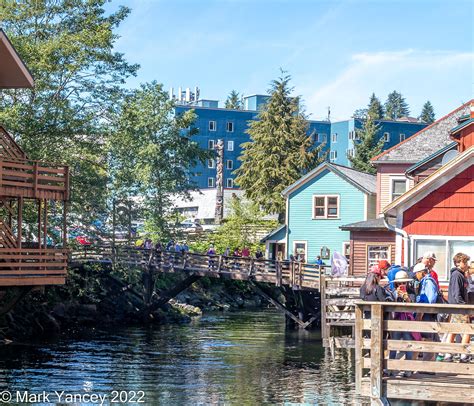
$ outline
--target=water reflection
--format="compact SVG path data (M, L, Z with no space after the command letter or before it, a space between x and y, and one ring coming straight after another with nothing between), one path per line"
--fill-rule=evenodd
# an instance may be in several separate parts
M10 346L0 350L0 389L5 390L28 390L32 392L63 390L70 393L86 392L110 394L112 390L146 391L146 405L208 404L213 403L251 405L284 403L337 405L354 403L353 362L350 352L342 351L333 358L324 352L317 334L313 332L286 331L283 317L275 311L207 315L186 326L164 326L158 329L117 328L112 332L98 331L91 336L32 346Z

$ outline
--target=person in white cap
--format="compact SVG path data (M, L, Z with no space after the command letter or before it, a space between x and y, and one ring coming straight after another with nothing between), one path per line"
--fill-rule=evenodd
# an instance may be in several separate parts
M428 270L429 275L434 279L439 289L439 280L437 272L433 269L436 263L437 259L436 254L431 251L427 251L429 252L425 252L423 256L422 263Z

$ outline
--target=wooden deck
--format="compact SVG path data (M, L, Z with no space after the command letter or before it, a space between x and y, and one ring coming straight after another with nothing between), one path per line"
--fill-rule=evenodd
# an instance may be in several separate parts
M71 263L78 263L104 261L108 261L115 265L124 266L151 266L156 272L170 273L183 272L196 275L217 278L225 278L239 280L250 280L269 283L279 286L286 285L296 289L320 290L321 273L324 273L324 267L316 265L294 262L247 258L217 255L213 256L193 253L160 252L131 247L121 247L99 246L97 247L88 247L72 252Z
M356 387L359 394L370 397L373 404L383 404L386 399L398 399L470 403L474 403L474 363L436 362L435 358L438 353L445 353L474 355L474 350L471 344L444 343L436 342L439 337L443 338L446 333L474 335L474 324L448 322L393 320L392 315L396 312L404 312L420 314L429 314L448 313L454 315L474 315L474 305L440 305L369 302L357 302L356 307L356 329L355 333L356 355ZM415 332L433 335L420 341L415 340L413 336L411 340L395 340L392 335L396 332ZM408 371L413 374L408 377L396 376L401 371ZM405 351L413 352L413 360L406 360ZM398 357L388 357L390 351L400 352ZM366 317L370 311L370 318L364 318L364 312Z
M64 284L67 273L67 250L59 249L19 248L0 248L0 286L35 286Z

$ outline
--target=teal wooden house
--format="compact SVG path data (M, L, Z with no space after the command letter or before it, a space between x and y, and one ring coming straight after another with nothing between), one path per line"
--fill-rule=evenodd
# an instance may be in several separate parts
M306 262L313 264L320 255L327 265L335 251L350 257L350 232L340 230L340 226L376 218L376 176L335 164L324 162L283 191L282 195L286 198L286 225L267 235L263 240L266 244L267 257L275 259L279 251L284 251L286 259L293 255L298 256Z

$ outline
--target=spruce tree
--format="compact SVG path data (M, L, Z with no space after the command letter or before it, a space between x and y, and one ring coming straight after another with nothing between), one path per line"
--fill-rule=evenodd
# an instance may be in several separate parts
M368 107L367 112L368 116L369 114L373 120L378 120L383 119L384 115L384 110L382 105L380 101L375 95L373 92L370 98Z
M371 165L370 160L377 155L381 153L384 144L383 140L378 138L378 134L380 129L380 126L376 124L373 118L369 114L366 120L365 120L361 129L356 129L356 139L359 140L354 143L355 152L353 157L348 157L354 169L369 173L376 174L376 169Z
M402 94L394 90L394 91L389 94L386 101L384 106L385 110L385 118L391 120L395 120L405 116L409 116L409 107L405 99Z
M261 207L267 213L278 213L280 222L284 220L285 208L285 201L281 195L282 191L297 180L305 173L318 165L324 158L319 156L323 146L314 147L312 136L307 134L309 125L306 117L300 106L300 101L298 97L289 97L293 89L289 85L291 78L287 74L273 81L269 92L270 96L268 101L258 114L258 120L250 122L248 131L251 141L243 144L243 152L240 158L242 164L236 172L237 176L236 183L245 190L246 196Z
M435 116L434 109L430 101L427 101L423 106L421 113L419 117L420 120L428 124L432 124L435 120Z
M225 103L225 107L226 109L230 109L241 110L242 108L242 102L241 97L240 97L238 92L234 90L233 89L227 98Z

